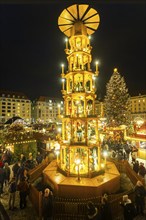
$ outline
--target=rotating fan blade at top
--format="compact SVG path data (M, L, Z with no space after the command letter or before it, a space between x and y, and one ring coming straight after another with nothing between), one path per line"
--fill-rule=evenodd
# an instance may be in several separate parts
M87 34L89 35L93 34L96 29L97 31L98 25L99 27L100 18L98 13L95 9L91 8L89 8L89 5L82 4L82 5L75 4L63 10L58 19L58 24L60 29L66 36L70 37L71 35L71 30L75 24L80 22L81 23L85 26L87 30Z

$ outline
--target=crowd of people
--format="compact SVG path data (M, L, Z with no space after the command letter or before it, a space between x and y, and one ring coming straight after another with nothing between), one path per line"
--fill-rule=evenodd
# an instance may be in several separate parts
M30 170L39 165L48 155L47 153L45 154L38 152L37 153L36 157L32 157L34 156L30 152L27 158L24 154L21 154L20 156L14 164L11 159L9 159L11 156L10 152L6 151L3 152L1 152L0 157L0 196L2 199L4 194L8 192L8 206L9 210L14 211L18 209L19 208L15 206L17 193L18 191L19 199L18 197L19 207L21 209L25 209L27 206L27 197L29 194L30 190L29 175L28 176L29 170ZM52 219L51 218L52 213L53 211L53 208L49 209L50 210L52 210L52 211L49 211L49 216L48 216L48 204L50 207L52 203L53 205L53 195L51 191L47 188L43 193L42 207L42 211L44 220ZM9 154L9 157L7 157L7 154Z
M21 154L17 161L13 164L11 164L11 153L6 150L0 159L0 197L4 192L4 186L7 186L9 195L8 205L10 210L16 210L15 204L16 196L16 192L19 191L19 203L20 209L25 209L27 205L27 197L29 193L29 181L28 170L32 169L36 166L40 164L44 158L44 154L43 156L39 151L34 159L32 153L29 154L27 159L24 154ZM126 160L130 161L132 167L135 172L140 175L144 178L146 173L146 169L143 162L139 162L137 158L137 148L134 146L132 146L126 142L110 142L109 140L103 142L102 149L110 152L110 156L115 159L121 160ZM134 189L135 200L132 202L128 195L124 195L120 204L119 204L123 209L124 220L133 220L136 215L144 215L144 211L145 201L146 192L142 182L138 181ZM110 208L110 203L106 192L101 198L101 203L97 208L91 200L87 204L87 219L106 220L112 220L112 216ZM48 188L46 188L43 193L42 206L42 214L44 220L51 220L53 217L53 205L54 199L53 192Z
M102 146L103 153L105 150L109 152L109 157L110 157L116 160L127 160L130 164L135 172L139 175L144 178L146 174L146 168L144 163L140 161L139 162L138 155L138 149L136 146L129 142L125 141L121 141L113 140L110 138L108 139L103 141Z
M137 182L134 188L134 197L133 201L130 199L128 195L123 195L119 204L123 210L123 214L124 220L132 220L137 216L144 216L145 200L146 194L146 190L144 186L141 181L137 181ZM108 194L104 193L102 197L101 198L101 203L97 206L91 201L90 200L87 204L87 219L98 220L111 220L113 219L112 212L110 205L110 201L108 199Z
M137 215L144 216L145 200L146 195L146 191L144 186L141 181L137 181L136 185L134 189L134 201L131 200L128 195L124 195L123 197L123 201L119 204L123 207L123 210L124 220L133 220Z
M24 154L21 154L17 161L14 164L10 164L10 161L7 160L6 157L2 156L0 158L0 197L3 193L3 187L9 184L10 180L10 176L11 176L15 177L17 184L24 176L28 181L28 175L27 175L29 170L34 168L36 166L41 163L43 159L43 156L39 151L35 159L33 158L32 153L29 153L29 155L27 159ZM11 165L11 169L10 170L10 165ZM12 171L12 176L11 174Z
M15 210L15 204L16 192L19 191L19 201L20 209L24 209L26 206L26 198L29 192L29 178L28 171L41 163L43 159L43 155L39 152L38 152L36 157L35 160L30 152L27 159L24 154L21 154L17 161L13 164L11 164L11 155L9 151L4 151L2 155L0 157L0 197L2 197L5 192L5 188L9 189L8 190L9 196L9 200L8 202L10 211L11 210Z
M123 195L123 197L121 197L121 202L119 203L119 207L121 207L123 211L123 214L124 220L134 220L135 217L141 215L139 216L144 216L145 200L146 194L146 190L144 186L141 181L137 181L137 182L134 188L134 198L135 199L131 200L128 195ZM88 201L86 207L86 215L88 220L92 219L93 220L113 220L114 218L112 214L112 212L108 194L104 193L101 197L101 201L99 202L97 206L93 201ZM42 204L42 212L43 220L52 220L53 218L54 204L54 199L53 192L48 188L47 187L44 191L43 195Z
M17 165L17 174L16 172L16 163L12 168L12 172L9 165L7 164L9 163L5 163L3 167L0 167L0 197L2 197L4 192L4 189L8 188L9 200L8 202L9 206L9 210L15 210L15 205L16 191L19 191L19 201L20 207L21 209L26 207L26 198L28 194L29 188L29 184L27 176L27 171L24 167L22 164L22 166L18 164ZM12 174L10 173L13 172ZM13 169L14 167L15 169Z
M105 193L101 196L101 200L99 205L98 203L97 207L92 201L88 201L87 206L87 219L98 220L110 220L108 219L112 220L113 219L109 200L108 195L109 194Z
M136 173L142 177L144 178L146 174L146 169L143 162L140 162L137 160L133 162L133 169L135 172Z

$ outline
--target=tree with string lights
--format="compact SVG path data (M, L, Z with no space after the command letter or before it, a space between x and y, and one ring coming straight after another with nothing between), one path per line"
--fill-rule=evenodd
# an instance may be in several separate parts
M124 78L119 73L116 68L115 68L113 73L109 81L106 86L106 94L104 102L105 106L105 113L107 120L107 121L108 126L114 127L122 125L127 125L127 127L130 123L130 97L128 91L127 87L126 89L126 84Z

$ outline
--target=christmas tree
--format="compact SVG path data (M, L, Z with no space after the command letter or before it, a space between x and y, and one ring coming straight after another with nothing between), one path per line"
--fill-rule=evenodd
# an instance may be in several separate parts
M114 127L122 125L129 125L130 123L130 97L128 93L128 89L126 88L126 84L124 78L118 73L117 69L114 69L114 72L106 86L106 94L104 104L105 102L105 112L107 119L108 126L114 126Z

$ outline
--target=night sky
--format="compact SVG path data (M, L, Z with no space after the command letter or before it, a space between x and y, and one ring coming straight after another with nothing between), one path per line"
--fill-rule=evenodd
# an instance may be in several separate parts
M120 74L124 77L130 95L146 94L146 7L146 3L140 0L134 1L117 1L106 3L110 1L63 1L59 0L57 1L45 1L40 4L33 3L26 4L14 2L13 4L0 4L0 89L13 91L24 92L29 98L34 99L41 95L53 97L62 97L61 91L61 64L64 63L66 71L67 63L66 56L64 52L65 46L65 36L58 27L58 17L64 9L76 3L86 3L98 11L101 21L99 27L91 37L91 46L93 46L92 55L92 62L91 66L93 71L95 71L95 61L98 60L100 64L99 69L100 73L98 78L97 85L98 97L103 99L106 89L106 84L109 80L116 66Z

